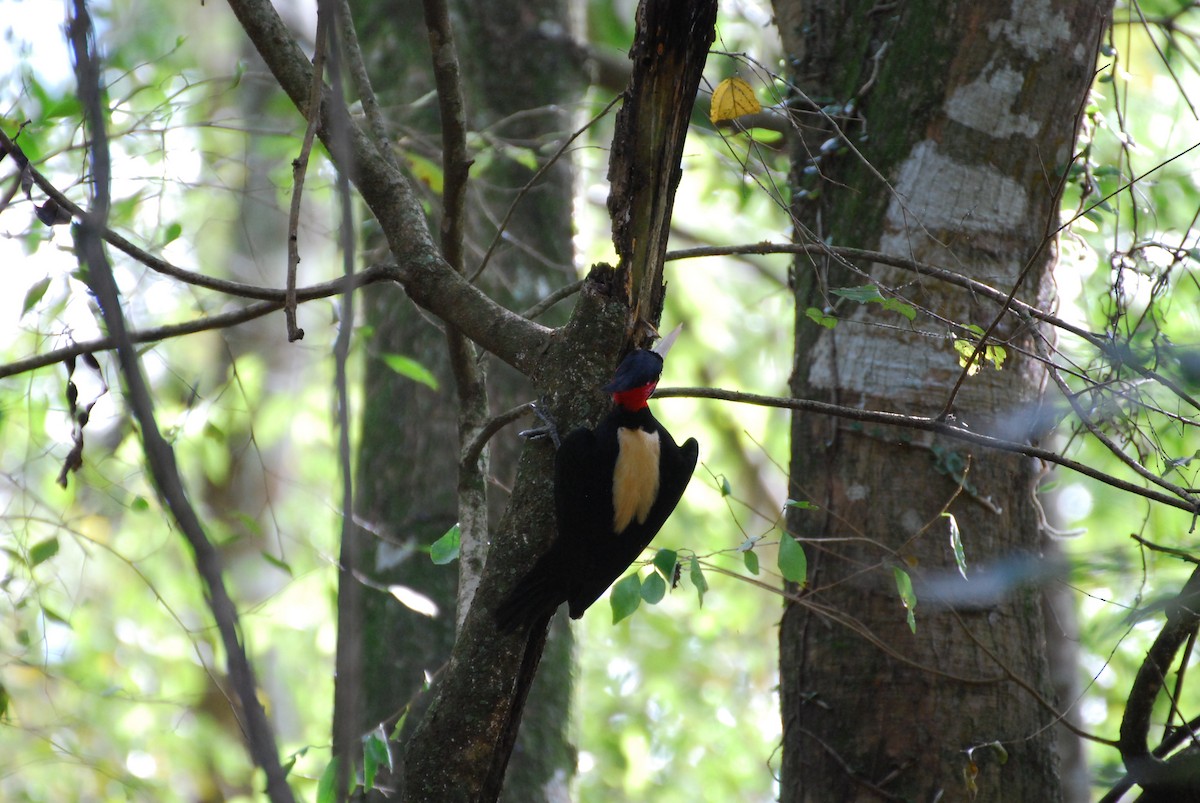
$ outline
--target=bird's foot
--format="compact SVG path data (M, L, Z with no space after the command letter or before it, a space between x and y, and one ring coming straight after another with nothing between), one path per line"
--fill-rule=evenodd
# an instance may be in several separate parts
M520 431L518 436L528 439L536 439L549 437L554 444L556 449L562 445L555 422L539 403L531 402L529 406L532 411L543 424L543 426Z

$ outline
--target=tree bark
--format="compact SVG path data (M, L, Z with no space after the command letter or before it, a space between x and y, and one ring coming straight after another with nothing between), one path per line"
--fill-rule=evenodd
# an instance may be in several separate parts
M781 632L782 801L916 799L1061 800L1052 713L1033 696L1052 701L1038 581L1049 579L1039 559L1044 544L1034 492L1040 468L1019 457L969 450L931 438L796 415L794 419L790 495L817 508L789 510L788 531L802 540L810 560L807 586L786 606ZM1060 190L1111 2L1048 0L1028 3L927 1L882 6L872 0L775 0L776 14L791 63L803 133L792 150L796 239L876 249L950 267L1036 303L1046 297ZM915 414L947 414L977 430L1036 440L1042 372L1033 358L1041 334L1007 316L991 335L1008 350L1002 371L987 363L954 394L961 370L953 339L973 339L960 325L989 328L1001 309L932 281L913 282L879 265L860 265L888 296L892 287L922 311L915 320L834 294L831 289L864 285L866 280L832 258L800 259L795 266L796 333L793 395ZM898 591L898 571L912 578L916 593L915 632L910 631ZM944 512L952 514L962 534L969 580L960 579ZM832 330L809 321L810 310L839 319Z
M550 499L553 450L543 443L527 445L521 454L514 491L493 540L493 547L473 605L467 614L444 677L440 678L430 707L410 742L407 758L405 792L409 801L493 800L498 795L522 713L545 642L545 631L537 628L527 633L497 634L493 613L499 600L547 546L553 530ZM716 20L716 1L646 0L638 8L638 33L631 55L636 64L626 104L618 118L611 172L622 174L631 167L627 155L645 152L652 140L660 149L645 170L643 183L620 193L615 180L609 209L627 209L637 224L643 214L655 221L669 220L687 128L679 122L689 117ZM611 402L599 389L625 349L646 342L636 323L657 323L653 300L662 296L662 258L666 245L666 227L657 227L636 249L623 248L618 237L619 268L599 266L589 275L569 323L556 331L542 364L537 390L561 431L594 424ZM671 103L652 103L663 87L672 87ZM634 254L650 255L634 266ZM643 279L631 281L640 264Z
M462 518L458 454L460 405L445 334L399 293L382 291L368 295L366 324L373 330L365 376L365 404L358 472L361 553L365 562L355 569L378 589L399 583L434 599L441 613L433 619L414 612L379 590L366 594L361 610L346 613L340 633L361 640L365 658L361 677L337 677L361 689L362 707L356 717L360 733L382 722L388 732L408 704L404 743L424 714L426 679L447 662L463 610L455 611L463 594L458 572L477 579L486 555L486 531L479 551L470 548L466 525L460 564L435 567L424 550ZM503 146L527 147L535 129L565 138L572 125L569 109L581 91L581 73L564 50L565 37L540 42L538 25L548 24L567 30L569 10L561 0L533 4L496 3L455 16L468 127L471 132L489 131L494 144L482 145L468 185L465 268L471 274L519 190L533 175L527 166L503 157ZM522 246L500 248L491 260L480 285L509 308L529 308L545 291L574 279L571 233L572 172L565 158L518 205L506 229L507 240ZM549 649L554 657L540 677L528 719L530 744L517 750L507 784L510 798L528 801L552 798L573 772L574 763L567 737L571 651L568 631L563 627ZM355 2L361 40L374 75L394 77L376 87L385 108L402 108L434 90L430 46L421 6ZM419 133L423 158L439 161L437 104L424 104L395 120L394 132ZM492 414L533 398L527 382L506 366L489 371L488 392ZM512 486L516 452L508 429L493 442L483 470L500 478L490 489L496 516L505 502L494 486ZM439 390L432 390L388 369L382 356L398 353L418 360L438 378ZM484 524L488 515L486 478L470 470L465 475ZM537 69L532 60L554 58L557 70ZM497 121L512 116L517 122L497 130ZM394 752L402 765L403 744Z

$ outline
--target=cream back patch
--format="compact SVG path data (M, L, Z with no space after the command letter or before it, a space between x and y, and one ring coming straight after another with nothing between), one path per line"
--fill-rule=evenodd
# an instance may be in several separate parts
M659 464L661 443L657 432L648 432L639 428L618 428L619 453L614 472L613 485L614 531L621 534L635 518L640 523L644 523L658 494L659 486Z

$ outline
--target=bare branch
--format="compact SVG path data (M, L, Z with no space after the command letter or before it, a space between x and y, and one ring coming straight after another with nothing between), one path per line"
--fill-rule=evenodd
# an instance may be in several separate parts
M763 243L699 248L672 251L666 254L666 261L712 256L753 254L762 255L777 253L826 255L838 260L840 265L867 279L872 278L848 260L857 260L878 263L937 279L962 288L1000 304L1012 314L1038 320L1079 337L1109 358L1123 363L1143 377L1158 382L1194 408L1200 411L1200 402L1178 383L1156 371L1132 361L1105 335L1087 330L1037 307L1018 300L995 288L950 270L907 258L870 250L817 244ZM883 291L901 297L895 291L880 287Z
M335 185L340 210L339 241L347 287L342 295L338 331L334 346L336 414L341 498L340 552L337 601L339 628L336 652L336 671L341 682L335 684L335 714L332 728L336 766L336 789L349 789L363 758L358 730L362 707L363 642L360 622L355 614L362 609L362 586L353 573L359 571L361 543L355 532L353 468L351 444L347 364L355 322L354 297L350 287L356 271L356 236L349 176L355 169L355 156L350 145L350 119L340 114L332 117L327 144L337 171ZM344 108L342 57L337 19L338 0L318 0L317 49L327 55L332 92L330 101L339 109ZM322 90L321 61L319 57L314 64L310 108L318 106ZM314 116L308 128L313 129Z
M291 803L294 799L283 769L272 729L257 694L255 675L240 638L238 613L224 585L219 554L208 538L182 484L172 448L157 428L151 395L127 330L116 283L101 240L109 208L111 167L106 126L108 115L101 98L100 69L96 60L91 23L85 0L75 0L68 32L75 58L76 79L89 133L93 211L83 217L76 231L77 245L109 331L116 342L118 359L132 413L138 422L150 474L161 497L191 547L226 654L229 677L241 709L241 722L253 761L266 773L266 792L274 803Z
M303 190L315 135L316 117L307 120L299 155L292 162L293 185L289 210L287 241L286 287L284 309L288 341L293 342L303 338L304 332L298 327L296 319L296 286L297 268L300 261L298 235ZM328 16L318 11L313 68L313 77L309 98L310 107L317 106L320 101L323 88L322 84L329 23Z
M1056 452L1027 444L982 434L929 417L860 409L806 399L767 396L713 388L693 387L656 389L655 398L685 397L710 399L803 411L856 421L893 426L930 432L992 449L1031 456L1072 470L1115 488L1173 507L1193 513L1200 513L1200 497L1181 488L1179 497L1164 494L1114 477L1086 464L1064 457Z
M390 139L387 134L388 128L367 72L348 0L342 0L339 6L339 21L342 48L346 56L348 74L358 99L362 106L370 133L379 152L396 170L399 166L391 147Z
M1195 800L1195 779L1200 771L1200 755L1186 749L1170 759L1165 760L1149 750L1148 735L1155 703L1165 684L1166 678L1181 646L1188 642L1200 626L1200 615L1197 604L1200 599L1200 566L1193 572L1177 597L1170 601L1166 609L1166 623L1152 645L1139 669L1129 693L1120 729L1119 749L1130 776L1144 791L1147 800Z
M131 344L146 344L200 332L232 327L277 311L283 307L283 290L269 290L274 298L235 310L177 324L173 324L142 330L127 330ZM118 343L113 336L109 336L77 343L0 365L0 379L52 365L72 357L115 349ZM352 280L340 279L298 290L297 297L303 301L329 297L344 292L347 287L354 288L393 278L394 266L374 266L367 270L356 274Z
M486 427L489 403L483 365L477 359L472 346L457 326L449 324L445 332L451 368L459 401L458 430L461 454L472 459L459 459L457 476L458 518L461 538L456 618L456 628L460 630L475 593L486 557L488 542L487 489L488 456L485 450L461 449L462 444L478 442L480 431ZM466 197L469 169L472 163L466 144L466 116L458 53L446 3L441 0L424 0L423 8L441 121L443 187L440 244L447 263L460 276L465 273L464 236L466 221Z
M192 285L238 297L265 300L283 299L283 291L222 279L198 273L181 268L137 246L112 229L106 226L100 233L103 240L133 259L154 271ZM80 220L86 215L85 211L54 186L40 171L29 165L28 174L43 192L74 219ZM0 128L0 150L15 152L15 144Z
M616 95L599 113L573 133L535 173L517 193L504 216L498 224L496 233L483 256L479 265L469 278L473 284L486 268L494 251L503 238L509 222L523 198L541 178L562 156L576 139L607 115L613 106L621 99L622 95ZM529 314L525 317L535 317Z
M307 99L313 69L269 0L229 0L230 7L284 91L304 117L317 116L317 134L333 154L336 143L332 124L336 116L345 127L354 165L348 174L380 226L397 261L397 279L415 302L458 328L471 339L526 375L534 371L548 342L550 331L499 305L450 268L433 241L424 212L410 181L395 167L393 162L380 154L374 142L350 118L344 106L332 102L327 90L325 100L314 109Z

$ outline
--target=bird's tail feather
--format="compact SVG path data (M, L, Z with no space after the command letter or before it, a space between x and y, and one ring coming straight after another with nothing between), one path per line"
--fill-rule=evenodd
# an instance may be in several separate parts
M509 632L528 628L539 621L548 620L565 599L564 595L551 578L539 572L532 572L521 580L495 610L495 619L500 632Z

